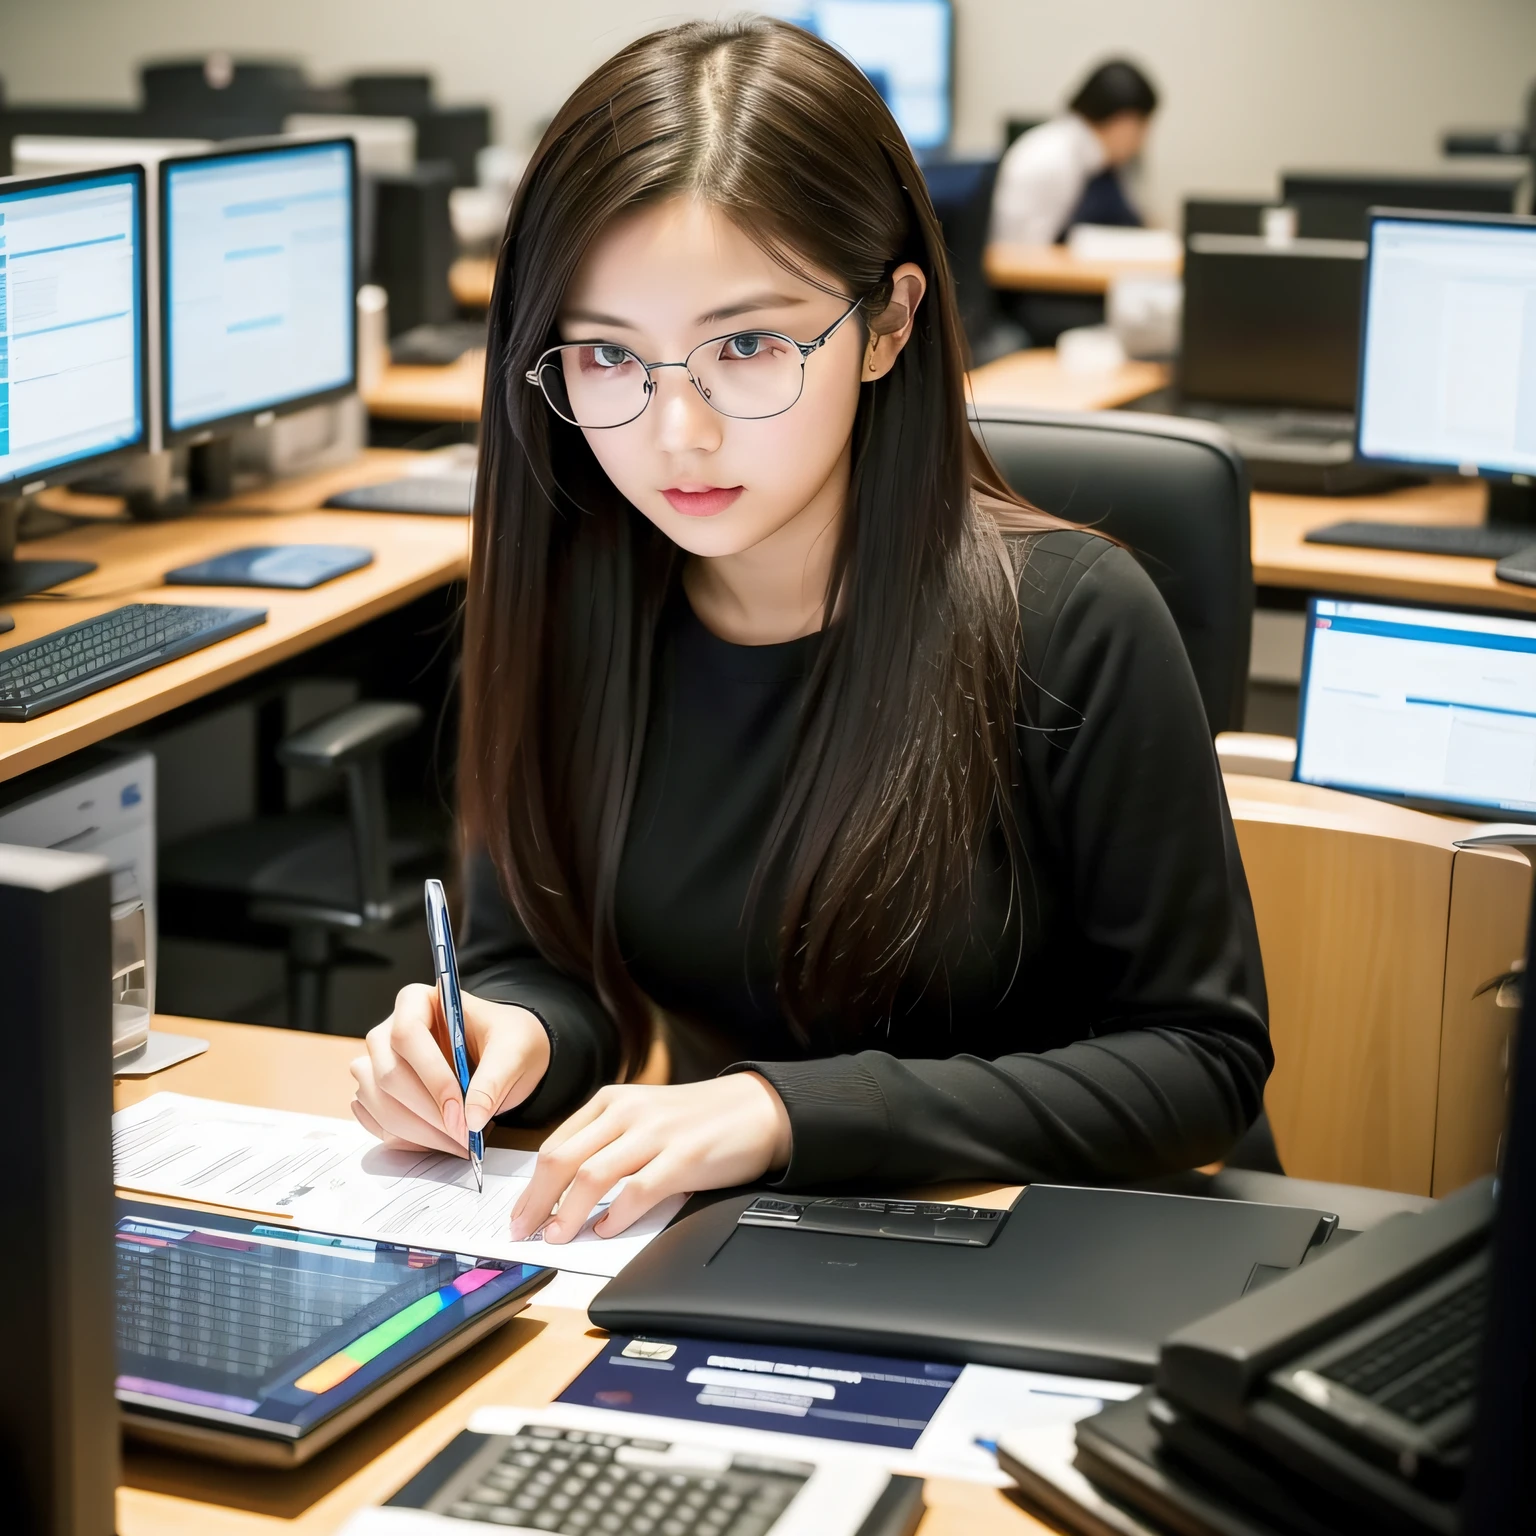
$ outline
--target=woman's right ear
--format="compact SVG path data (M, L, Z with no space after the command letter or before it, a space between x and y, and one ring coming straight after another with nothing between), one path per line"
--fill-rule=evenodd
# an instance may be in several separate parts
M892 273L892 293L884 309L868 323L870 333L863 376L867 380L878 379L888 373L910 337L917 309L926 292L927 277L916 263L904 262Z

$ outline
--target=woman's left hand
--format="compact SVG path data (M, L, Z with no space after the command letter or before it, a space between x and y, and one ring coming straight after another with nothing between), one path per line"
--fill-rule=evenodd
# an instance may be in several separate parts
M668 1195L748 1183L789 1162L791 1135L787 1112L775 1089L758 1073L743 1072L696 1083L666 1086L624 1085L605 1087L553 1132L541 1147L532 1179L511 1212L511 1240L524 1240L543 1226L545 1240L562 1243L576 1236L603 1195L620 1179L629 1179L593 1230L601 1237L616 1236Z

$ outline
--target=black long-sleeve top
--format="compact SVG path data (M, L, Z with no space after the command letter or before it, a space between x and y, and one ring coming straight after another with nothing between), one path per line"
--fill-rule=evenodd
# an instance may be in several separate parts
M848 1180L909 1183L956 1178L1012 1180L1123 1178L1185 1168L1221 1157L1258 1114L1271 1061L1263 978L1251 905L1202 705L1179 637L1162 599L1130 554L1091 533L1064 529L1030 537L1021 580L1020 780L1016 796L1027 901L1012 901L1002 859L984 860L975 877L971 929L867 1041L801 1043L784 1018L775 991L777 911L746 899L796 739L797 712L820 635L768 646L736 646L711 634L678 591L658 633L652 709L616 894L616 931L632 977L665 1014L674 1081L696 1080L729 1069L760 1071L785 1102L794 1141L784 1187ZM510 1119L535 1125L564 1115L616 1073L617 1029L590 989L545 962L504 900L488 859L471 857L461 965L468 991L535 1011L552 1039L552 1061L540 1087Z

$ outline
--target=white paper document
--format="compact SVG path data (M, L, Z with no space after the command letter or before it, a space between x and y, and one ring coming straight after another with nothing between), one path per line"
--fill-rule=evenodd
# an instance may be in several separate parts
M683 1196L667 1200L617 1238L598 1238L591 1229L607 1200L569 1244L545 1244L540 1237L514 1243L507 1236L512 1208L532 1174L538 1154L491 1147L484 1156L484 1192L476 1190L468 1161L449 1155L387 1148L352 1122L162 1093L114 1115L114 1156L118 1188L285 1217L319 1230L550 1266L589 1275L612 1277L654 1237L682 1204Z

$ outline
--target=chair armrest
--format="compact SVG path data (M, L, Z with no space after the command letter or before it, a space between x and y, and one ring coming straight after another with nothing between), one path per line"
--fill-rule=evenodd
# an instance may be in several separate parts
M416 730L424 715L415 704L383 701L366 701L351 705L295 732L277 745L276 756L285 766L337 771L361 759L378 754L387 744Z

